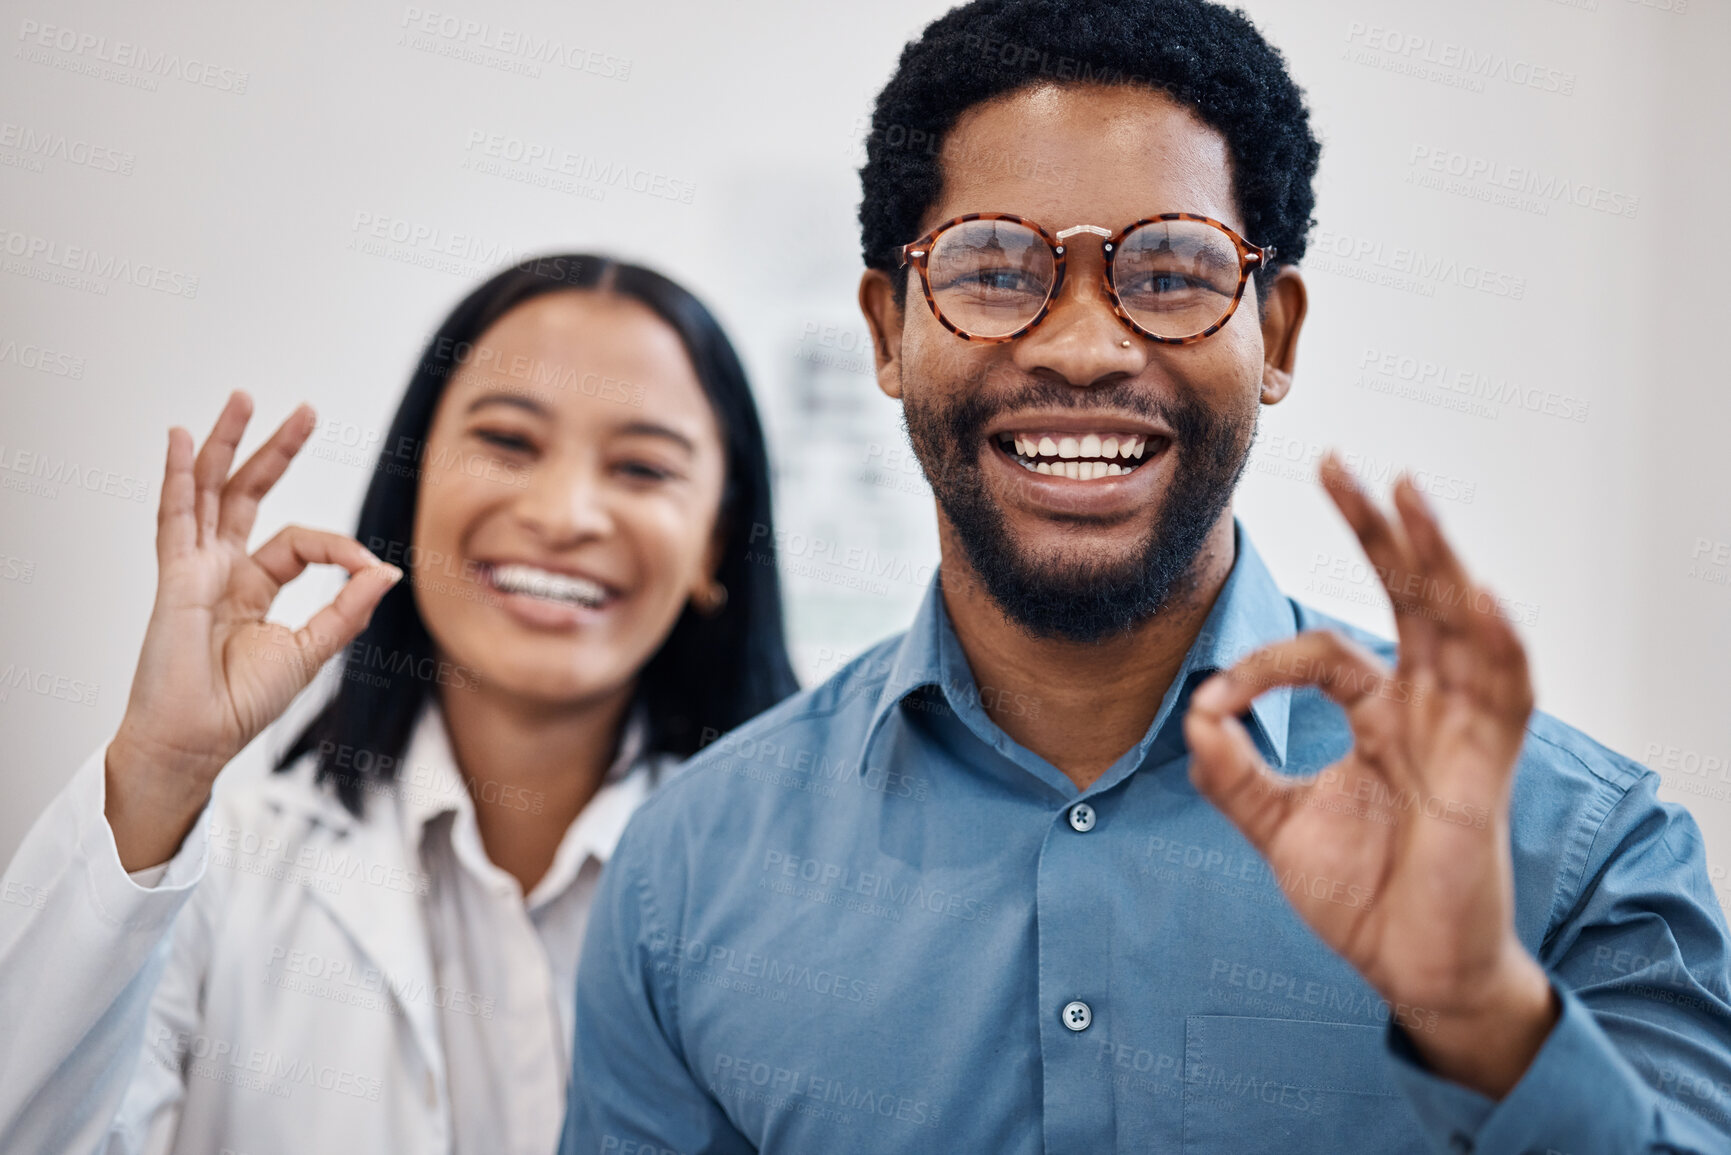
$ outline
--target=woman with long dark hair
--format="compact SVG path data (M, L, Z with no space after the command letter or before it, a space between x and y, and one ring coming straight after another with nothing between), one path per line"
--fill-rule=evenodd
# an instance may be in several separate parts
M746 378L727 337L696 297L650 269L575 253L522 262L473 291L433 334L382 444L354 537L291 525L248 554L256 508L315 428L303 405L232 475L251 402L234 393L195 459L189 434L171 429L158 526L158 591L123 722L33 827L5 875L6 892L33 896L0 909L0 1014L9 1038L0 1066L0 1150L88 1152L550 1152L564 1109L575 971L595 878L629 816L670 764L793 691L775 570L767 456ZM337 687L261 782L213 787L219 773L340 652ZM336 598L298 631L265 620L277 592L310 564L340 564L352 575Z

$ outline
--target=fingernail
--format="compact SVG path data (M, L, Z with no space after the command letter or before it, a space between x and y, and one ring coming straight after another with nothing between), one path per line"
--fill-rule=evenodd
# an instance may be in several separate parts
M390 581L394 584L400 580L403 576L403 571L398 567L394 565L386 565L385 568Z
M1224 678L1219 675L1214 675L1203 682L1192 695L1191 704L1207 709L1213 705L1217 705L1224 695L1226 687Z

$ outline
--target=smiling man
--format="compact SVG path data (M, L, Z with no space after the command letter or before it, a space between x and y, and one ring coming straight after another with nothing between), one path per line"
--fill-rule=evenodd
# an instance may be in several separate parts
M1491 594L1466 574L1416 489L1401 482L1387 516L1332 462L1322 480L1390 591L1399 651L1282 596L1231 511L1261 408L1287 396L1307 302L1301 275L1318 148L1282 59L1241 16L1201 0L983 0L947 14L910 45L878 102L864 171L862 306L874 335L880 387L903 403L910 438L936 495L943 565L909 631L711 746L641 809L609 867L582 961L566 1152L1271 1152L1710 1152L1731 1142L1731 953L1694 822L1656 798L1656 776L1533 708L1525 654Z

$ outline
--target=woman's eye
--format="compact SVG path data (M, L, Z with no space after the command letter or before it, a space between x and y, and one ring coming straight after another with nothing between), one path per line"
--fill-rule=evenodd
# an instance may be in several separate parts
M533 448L532 443L526 438L518 434L494 430L477 430L473 432L479 439L503 449L514 451L525 451Z
M618 468L622 473L637 480L658 481L665 480L673 476L673 472L646 462L627 461L620 464Z

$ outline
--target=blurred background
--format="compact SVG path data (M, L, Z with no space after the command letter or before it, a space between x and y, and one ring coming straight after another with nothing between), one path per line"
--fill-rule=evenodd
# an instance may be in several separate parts
M538 252L594 248L657 266L702 294L736 339L765 411L777 473L781 555L799 671L809 685L909 619L937 557L930 495L907 448L896 405L877 392L856 296L858 175L871 103L906 41L949 6L942 0L603 3L525 0L193 5L4 0L0 131L0 858L121 716L154 590L153 534L167 426L185 424L201 442L230 389L246 388L257 402L243 457L301 400L316 406L320 428L260 511L255 545L290 521L351 532L382 435L427 335L456 300L501 265ZM1655 769L1706 831L1715 886L1731 908L1731 404L1723 367L1729 305L1722 197L1731 173L1730 5L1710 0L1250 0L1242 6L1289 59L1325 146L1307 275L1313 299L1291 398L1267 411L1237 509L1277 577L1292 596L1386 634L1393 621L1373 576L1315 482L1316 460L1333 445L1380 491L1404 468L1416 469L1469 563L1506 601L1530 647L1542 707ZM338 588L338 572L319 569L285 589L273 617L299 625ZM256 767L286 739L281 722L242 757Z

